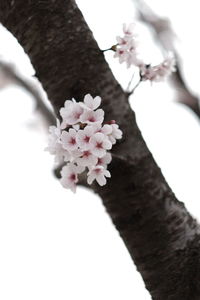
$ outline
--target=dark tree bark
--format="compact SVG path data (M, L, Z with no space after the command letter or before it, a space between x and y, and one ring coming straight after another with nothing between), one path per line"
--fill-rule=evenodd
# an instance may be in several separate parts
M100 95L103 100L103 106L108 120L115 119L123 131L123 140L114 147L113 159L110 169L112 177L104 188L93 185L93 188L101 197L108 213L120 234L146 284L147 288L151 294L153 299L159 300L174 299L190 300L200 299L200 245L199 226L186 210L183 203L178 201L166 182L159 168L155 162L145 143L137 126L134 113L130 108L127 96L113 76L91 32L85 22L81 13L73 0L16 0L0 0L0 20L16 37L30 57L36 71L36 75L43 85L56 112L63 104L65 100L70 98L83 99L84 94Z

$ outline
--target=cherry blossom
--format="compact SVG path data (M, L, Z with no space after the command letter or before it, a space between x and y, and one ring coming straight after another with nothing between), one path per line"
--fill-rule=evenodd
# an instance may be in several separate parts
M140 66L140 75L142 80L159 81L160 81L168 77L171 73L175 71L175 59L171 54L170 56L166 58L163 62L158 65L155 66L147 65L144 64Z
M103 166L106 170L108 163L109 165L112 159L112 155L108 152L107 151L106 155L100 158L98 158L97 166L98 165L100 165Z
M111 153L107 152L112 149L112 144L116 143L116 139L122 138L122 133L117 124L112 120L107 124L103 124L104 116L104 111L98 108L101 102L101 98L97 96L94 98L88 93L84 98L83 102L78 102L74 99L65 101L64 107L60 109L60 114L63 122L57 121L57 126L51 126L50 128L49 143L47 149L51 154L55 155L56 162L64 165L61 172L61 182L62 186L75 192L78 179L78 175L87 170L88 182L90 185L95 179L100 186L106 184L106 178L111 176L107 168L112 159Z
M80 117L80 121L81 123L85 123L89 124L100 123L98 122L102 123L104 118L104 111L101 109L99 109L95 111L91 110L85 110L83 114Z
M90 150L85 150L87 151L83 151L81 157L77 158L77 160L76 161L78 165L83 166L93 166L97 164L98 160L98 159L95 155L94 156Z
M97 127L92 126L88 126L90 125L86 126L83 130L79 130L77 133L76 138L77 143L80 148L84 150L88 150L90 147L90 139L95 132L96 128Z
M84 171L84 167L80 166L78 166L72 163L68 163L67 165L62 168L61 173L61 177L60 181L63 187L71 189L75 194L76 191L76 184L78 181L78 174L82 173Z
M111 134L108 135L108 137L112 144L116 144L116 140L119 139L123 138L122 137L122 131L120 130L118 125L116 124L111 124L110 126L112 127L112 131Z
M127 25L127 24L124 23L123 26L123 31L125 35L126 36L130 36L131 37L134 35L135 25L136 27L135 23L131 23Z
M65 102L65 107L60 109L60 113L63 119L62 126L63 129L67 127L65 126L72 125L73 125L79 122L80 120L80 116L83 114L84 110L82 106L74 100L73 102L68 100L66 101Z
M57 126L50 126L49 129L49 134L50 132L48 139L48 147L45 148L45 150L50 152L50 154L55 155L55 163L57 164L61 164L63 161L65 157L69 158L69 153L64 150L60 139L61 135L61 127L60 122L57 118Z
M87 180L88 184L92 184L92 183L95 179L101 187L102 186L106 184L106 178L104 177L111 177L111 176L110 172L103 167L103 166L98 165L90 169L87 175L88 175L88 179Z
M132 66L137 67L140 73L141 80L139 81L144 81L148 80L153 81L159 81L163 80L167 77L173 72L175 71L175 61L174 57L171 52L159 65L153 66L150 64L146 64L143 60L138 57L139 56L138 45L138 41L136 31L136 25L133 23L129 24L123 24L123 31L124 35L116 37L117 41L116 45L110 48L115 52L114 57L119 59L119 63L126 63L128 69Z
M61 141L64 149L68 150L69 151L74 151L78 149L78 147L76 139L77 132L76 130L71 128L67 133L67 131L63 131L61 135Z
M114 57L119 59L119 63L123 63L124 61L127 65L127 69L128 68L132 65L138 66L140 63L140 61L137 56L138 56L137 50L138 46L138 43L137 38L135 33L134 35L135 26L136 25L132 23L128 25L124 24L123 27L124 36L123 37L117 36L117 43L115 51Z
M97 96L94 98L89 94L88 94L84 97L84 101L83 101L86 107L92 110L94 110L98 108L100 106L101 102L101 97Z
M106 154L106 150L110 150L112 148L112 144L111 143L105 135L99 132L96 132L90 139L90 149L92 153L96 156L101 158L102 157Z

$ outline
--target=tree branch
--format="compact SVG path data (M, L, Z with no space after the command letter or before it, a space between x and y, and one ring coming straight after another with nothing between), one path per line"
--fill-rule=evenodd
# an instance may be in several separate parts
M0 61L0 69L1 71L8 80L17 84L23 88L29 93L32 95L35 101L36 105L36 110L37 108L45 119L48 125L52 125L56 123L56 119L55 116L48 108L44 103L39 91L30 83L19 75L10 64Z
M157 40L164 51L171 51L175 54L176 60L176 71L170 76L170 80L176 92L176 96L177 102L184 104L188 107L195 113L198 118L200 118L200 100L196 96L192 94L187 85L182 74L181 67L181 60L179 55L174 44L175 34L172 29L169 19L159 17L146 3L145 1L141 0L133 0L136 4L140 20L146 24L153 29L155 36L156 42Z
M21 0L0 0L0 20L16 37L30 57L36 71L36 75L42 83L56 112L63 104L65 100L71 98L82 99L85 94L89 92L94 96L99 94L102 98L107 120L115 119L124 133L122 141L115 146L113 161L110 168L112 178L105 187L92 186L102 199L107 211L125 243L145 282L147 288L154 299L159 300L169 299L174 300L199 299L200 295L200 246L199 226L190 215L182 203L178 201L166 182L160 170L156 164L143 139L135 121L135 116L129 105L127 96L113 76L91 32L85 22L81 13L73 0L31 0L27 1Z

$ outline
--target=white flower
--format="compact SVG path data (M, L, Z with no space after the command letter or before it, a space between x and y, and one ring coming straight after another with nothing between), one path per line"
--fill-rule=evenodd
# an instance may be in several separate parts
M95 111L89 110L85 110L83 114L80 117L80 121L81 123L85 123L89 124L100 123L98 122L102 123L104 119L104 111L102 109L98 109Z
M84 98L84 102L76 102L74 99L65 101L64 107L59 110L62 117L62 124L57 119L57 126L51 126L50 129L49 141L47 149L50 153L55 155L55 159L56 163L66 163L61 172L61 184L66 188L71 189L74 193L76 190L76 185L78 181L78 174L82 173L87 168L89 172L87 173L88 177L88 183L90 184L95 180L101 185L106 185L106 177L111 177L110 173L107 169L108 164L111 162L112 158L111 154L106 151L112 149L112 144L116 143L116 139L122 138L122 133L115 121L113 120L106 124L102 124L104 117L104 111L101 109L97 109L101 102L101 98L98 96L94 98L88 93Z
M82 151L79 149L71 151L70 152L71 158L67 160L71 162L76 161L76 159L82 156Z
M130 39L131 38L126 36L122 37L118 36L116 37L117 43L117 45L121 47L122 48L127 49L125 48L129 48Z
M65 151L62 146L60 139L61 135L61 129L60 122L57 118L57 126L50 126L49 128L48 147L45 148L45 150L50 152L50 154L55 155L55 163L57 164L61 164L66 156L69 156L69 152L65 153Z
M111 135L110 133L108 137L112 144L115 144L116 143L116 139L121 139L122 137L122 131L120 130L118 125L116 124L111 124L110 126L112 127L112 131Z
M92 125L93 130L93 134L94 133L100 132L106 135L108 135L112 133L112 126L110 124L106 124L102 126L102 124L100 123L96 123Z
M107 136L102 133L98 132L97 131L90 139L90 149L93 155L94 154L96 156L101 158L102 157L106 154L106 150L110 150L112 148L112 144L111 143L108 139Z
M101 97L97 96L94 98L89 94L87 94L84 98L84 103L86 107L92 110L95 110L100 106L101 102Z
M84 111L84 110L81 104L76 102L75 100L72 101L68 100L66 102L65 100L64 108L62 108L60 109L60 113L62 117L63 121L62 123L62 127L63 129L67 127L69 125L73 125L79 122L80 122L80 117Z
M98 131L106 135L108 135L112 133L112 125L108 124L107 124L103 125L103 127Z
M59 143L61 134L60 122L57 118L57 126L50 126L49 129L48 143L48 147L45 150L49 151L51 154L55 154L56 150L56 145Z
M176 64L175 58L172 56L167 57L159 66L158 69L158 73L159 77L164 78L170 75L170 74L176 70L175 66Z
M122 49L124 48L117 47L116 51L114 55L114 58L119 58L119 62L120 64L129 60L129 51L128 53L127 49Z
M127 62L126 63L128 68L132 65L138 66L138 65L140 62L138 58L137 57L138 53L137 52L138 43L136 39L136 35L133 35L133 29L135 25L133 24L128 25L124 24L123 29L125 35L122 37L117 36L117 44L116 51L114 55L115 58L119 58L119 63Z
M90 141L91 136L95 133L96 127L87 125L83 130L78 130L76 137L76 140L79 147L83 150L88 150L90 147L89 141Z
M111 177L110 172L103 167L104 166L98 166L98 165L94 167L90 169L90 170L87 175L88 175L88 179L87 180L88 184L92 184L92 183L95 179L101 187L102 186L106 184L106 178L104 177Z
M124 23L123 26L123 31L125 35L126 36L130 36L131 37L134 35L135 25L136 27L135 23L131 23L127 25L127 24Z
M140 75L143 81L144 80L149 80L151 81L155 80L156 76L156 72L154 68L150 65L148 65L142 64L140 67Z
M82 173L83 172L85 168L80 166L76 166L76 165L72 163L68 163L67 165L62 168L61 173L61 177L60 181L63 187L66 188L71 189L75 194L76 190L76 184L78 181L78 174Z
M97 164L98 160L98 158L92 154L92 152L88 150L84 151L83 150L81 157L77 158L76 161L78 165L83 166L95 166Z
M111 154L107 152L106 155L101 158L98 158L98 160L97 165L101 165L102 166L106 169L108 164L110 164L110 163L112 159L112 158Z
M163 80L167 77L173 72L175 71L175 58L170 54L163 62L158 65L155 66L147 65L144 64L140 66L140 73L142 80L159 81Z
M67 131L63 131L61 135L61 141L64 149L68 150L69 151L74 151L78 149L78 147L76 139L77 132L76 130L71 128L67 133Z

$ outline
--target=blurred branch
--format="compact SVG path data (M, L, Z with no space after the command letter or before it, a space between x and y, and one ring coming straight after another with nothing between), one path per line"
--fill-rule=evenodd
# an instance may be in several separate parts
M161 17L156 14L143 0L132 0L135 2L139 17L140 20L152 28L154 32L156 40L160 45L164 51L171 51L174 53L176 60L176 72L174 72L170 78L173 86L176 91L177 96L176 101L185 105L188 107L200 118L200 107L199 100L196 96L192 94L187 85L183 77L181 70L181 60L176 48L174 42L176 36L171 26L170 21L166 18Z
M54 114L49 109L45 104L40 93L34 85L27 80L18 75L13 66L5 62L1 61L0 62L0 71L1 75L0 82L0 88L1 88L9 84L14 83L20 86L26 90L27 92L31 94L34 99L36 104L36 108L42 115L45 119L48 125L53 124L55 124L56 119Z

